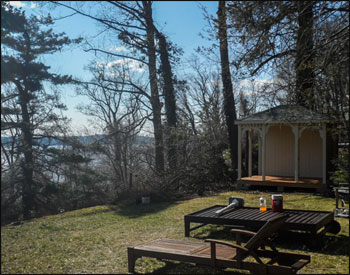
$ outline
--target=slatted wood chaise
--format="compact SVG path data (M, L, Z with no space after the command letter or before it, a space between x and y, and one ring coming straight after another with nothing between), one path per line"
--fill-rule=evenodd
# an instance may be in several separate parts
M166 260L171 260L194 263L198 265L226 268L232 268L248 270L255 274L296 274L296 272L310 262L310 256L301 254L283 252L279 252L270 240L271 235L277 231L289 216L282 214L266 222L257 233L251 231L232 229L231 231L237 234L237 243L233 243L219 240L210 239L206 239L204 243L169 239L158 239L145 244L133 247L128 247L128 267L130 273L134 273L135 263L138 258L145 257L149 257ZM247 243L243 246L240 245L240 235L247 235L251 237ZM271 249L266 249L267 245Z

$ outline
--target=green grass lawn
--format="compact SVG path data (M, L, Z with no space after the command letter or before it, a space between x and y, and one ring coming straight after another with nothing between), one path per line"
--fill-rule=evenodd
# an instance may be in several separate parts
M259 193L254 191L234 191L211 196L176 202L162 203L152 203L148 205L137 205L133 202L125 202L115 206L98 206L35 219L17 226L9 225L1 227L1 273L127 273L127 246L137 245L150 240L161 237L184 239L184 223L183 218L185 214L216 204L227 204L229 196L239 196L244 197L246 206L258 206ZM312 262L300 270L300 274L349 274L349 219L335 218L342 226L341 232L336 235L327 233L322 246L315 248L306 245L310 238L308 234L293 232L287 236L278 236L275 240L278 250L310 254ZM222 274L222 270L195 267L194 265L175 262L163 262L153 259L143 258L136 261L136 272L180 274L187 273L197 274L207 273ZM333 211L335 204L335 199L303 193L283 193L284 208L326 211ZM192 232L190 240L201 241L208 236L228 240L232 240L229 230L221 226L208 225ZM242 271L230 269L224 272L228 274L237 274ZM267 198L271 198L270 194L265 193Z

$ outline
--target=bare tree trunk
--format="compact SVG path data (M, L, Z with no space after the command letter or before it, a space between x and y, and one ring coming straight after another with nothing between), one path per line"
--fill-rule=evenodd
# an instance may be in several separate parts
M163 34L159 33L157 35L159 39L160 54L162 73L164 84L164 96L166 116L167 120L166 135L166 144L168 148L167 156L170 169L176 169L177 164L176 135L177 118L176 111L176 101L171 66L169 60L169 56L167 46L166 39Z
M296 59L295 63L296 69L296 103L309 108L314 109L315 105L315 101L313 88L314 84L314 67L313 56L314 58L313 50L314 46L313 41L313 1L297 1L298 15L298 22L299 26L297 34L296 51Z
M147 33L147 45L148 43L147 51L148 59L149 75L151 90L151 102L153 113L153 120L155 143L155 165L157 172L164 173L164 153L163 136L163 132L161 118L161 105L159 96L157 76L156 63L156 52L154 40L154 31L152 13L152 1L144 1L142 2L145 14L145 17L147 25L146 29Z
M236 178L237 168L237 162L238 132L237 125L234 125L234 121L236 120L236 115L235 104L232 85L229 65L228 48L227 35L226 14L225 1L219 1L218 12L217 11L218 19L218 26L220 46L221 70L223 86L224 102L224 110L228 132L229 143L231 155L232 167Z
M123 176L123 170L122 166L123 162L122 157L122 149L123 143L121 139L121 132L117 123L114 123L111 130L112 138L113 144L114 142L114 158L115 174L116 172L114 181L116 186L120 186L120 183L125 183Z

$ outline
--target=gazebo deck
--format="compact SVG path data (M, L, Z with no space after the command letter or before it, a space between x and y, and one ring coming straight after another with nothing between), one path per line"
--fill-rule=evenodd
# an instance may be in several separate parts
M326 187L326 185L322 183L322 179L320 178L299 178L297 183L294 178L295 177L275 176L267 176L265 177L265 181L262 180L262 176L260 175L254 175L256 176L246 177L242 177L241 179L237 181L237 183L245 185L271 186L280 187L284 187L307 188L313 188L317 189Z

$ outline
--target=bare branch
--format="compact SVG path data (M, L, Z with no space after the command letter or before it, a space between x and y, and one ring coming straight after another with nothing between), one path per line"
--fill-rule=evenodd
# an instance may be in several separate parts
M108 55L124 58L134 60L142 63L146 65L148 65L149 64L145 61L141 59L130 56L114 53L99 49L95 48L89 48L91 49L86 49L83 51L87 52L92 51L97 52L101 52Z
M282 52L275 55L269 57L259 64L251 73L251 75L255 75L261 68L269 62L274 59L283 57L288 55L296 51L294 50L287 50L289 51Z

